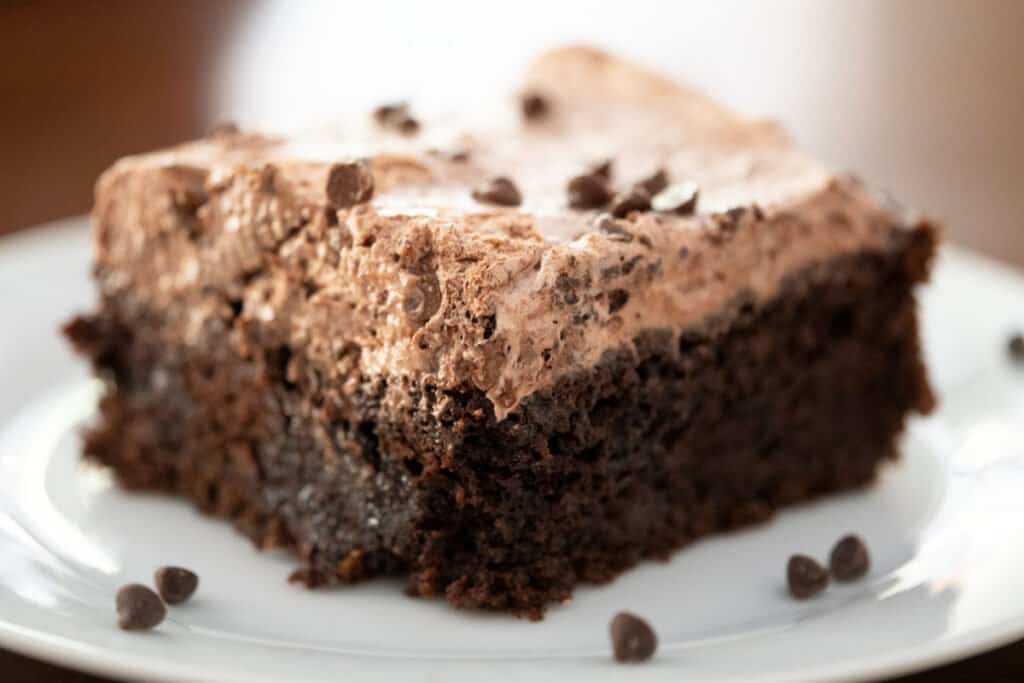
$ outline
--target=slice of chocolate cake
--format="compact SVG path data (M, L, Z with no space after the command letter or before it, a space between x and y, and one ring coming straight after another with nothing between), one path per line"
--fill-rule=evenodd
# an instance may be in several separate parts
M767 519L779 506L867 484L894 451L908 412L927 412L933 404L920 358L913 288L926 279L937 236L931 224L910 219L851 179L838 177L797 151L776 126L739 117L687 89L594 50L571 48L546 54L532 67L519 104L475 127L417 119L406 105L386 106L356 124L307 138L280 138L223 129L204 140L118 162L98 183L94 220L99 313L70 323L68 333L107 384L98 423L86 439L86 456L111 467L127 488L167 490L230 519L262 546L288 545L304 562L295 577L312 586L389 573L407 575L410 593L445 596L454 605L495 608L538 617L547 603L565 600L579 581L604 582L645 557L663 557L701 535Z

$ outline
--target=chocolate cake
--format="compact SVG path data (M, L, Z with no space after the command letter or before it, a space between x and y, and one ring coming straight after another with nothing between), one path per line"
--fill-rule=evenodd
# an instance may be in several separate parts
M547 604L567 600L577 582L605 582L645 558L662 558L700 536L768 519L780 506L866 485L895 450L907 414L929 412L933 403L920 357L913 287L927 278L937 233L850 177L838 176L798 151L776 125L740 117L692 91L595 50L567 47L544 55L532 66L518 99L477 120L421 117L407 104L388 105L329 131L282 138L223 127L203 140L117 162L98 182L94 218L99 311L68 324L67 333L106 384L98 422L87 435L85 456L112 469L125 488L169 491L230 520L263 547L287 546L302 560L293 578L314 587L388 573L406 576L412 595L444 595L453 605L499 609L538 618Z

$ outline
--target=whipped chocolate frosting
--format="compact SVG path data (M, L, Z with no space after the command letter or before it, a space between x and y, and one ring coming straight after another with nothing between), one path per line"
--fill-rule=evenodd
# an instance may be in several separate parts
M372 117L317 134L277 137L228 130L166 151L122 159L101 178L95 211L98 276L104 296L125 296L155 311L171 300L185 298L194 303L186 329L198 330L219 312L208 291L225 292L240 303L242 319L267 326L322 367L357 367L363 378L384 377L399 399L404 381L452 390L470 384L486 392L499 419L565 374L595 364L606 351L627 348L642 330L665 329L678 333L719 313L739 299L763 301L775 295L789 273L845 253L886 248L910 226L857 182L837 177L799 152L775 125L738 116L690 90L595 50L570 47L545 54L532 66L523 88L530 102L481 119L419 119L416 135L382 125ZM697 203L685 212L640 210L615 220L600 209L570 209L566 183L609 158L608 189L620 193L662 168L671 182L692 184ZM474 189L500 175L510 179L521 196L520 204L503 206L474 199Z

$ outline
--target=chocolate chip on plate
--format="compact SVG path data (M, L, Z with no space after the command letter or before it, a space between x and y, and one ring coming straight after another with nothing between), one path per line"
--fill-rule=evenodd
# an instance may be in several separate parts
M608 188L606 178L595 173L588 173L573 177L567 184L568 203L571 208L578 209L589 209L600 208L606 205L611 198L612 194Z
M550 113L551 107L548 99L539 93L535 92L529 92L523 94L520 101L521 111L524 118L528 121L535 121L543 119Z
M696 210L699 194L699 187L691 181L685 181L667 187L652 198L652 208L657 211L664 212L669 212L684 216L692 215Z
M1011 336L1008 342L1008 351L1012 359L1017 362L1024 362L1024 335L1018 333Z
M814 559L800 554L790 556L787 566L787 580L790 594L795 598L801 600L809 598L819 593L827 586L829 577L826 569Z
M368 201L372 198L374 190L374 179L370 164L367 160L362 159L354 161L334 164L329 168L326 186L327 201L330 207L335 209L346 208Z
M628 612L620 612L612 620L609 627L615 661L621 662L641 662L651 658L657 648L657 637L654 631L646 621Z
M833 577L840 581L851 581L863 577L869 569L870 561L868 550L863 541L858 536L850 534L844 537L837 542L830 553L829 566Z
M669 184L667 172L663 169L659 169L650 176L636 183L636 187L642 188L647 194L652 196L661 192L667 188Z
M630 190L618 194L613 199L609 210L612 215L617 218L622 218L635 211L648 211L651 207L651 196L642 188L638 186Z
M513 181L505 176L497 176L472 192L472 197L481 202L504 206L518 206L522 200L521 194Z
M126 585L119 589L116 595L115 602L119 628L125 630L149 630L161 623L166 614L166 608L158 595L146 586L137 583Z
M185 568L173 566L165 566L156 570L154 578L156 587L161 597L167 604L176 605L182 603L190 598L198 587L199 579L195 573Z

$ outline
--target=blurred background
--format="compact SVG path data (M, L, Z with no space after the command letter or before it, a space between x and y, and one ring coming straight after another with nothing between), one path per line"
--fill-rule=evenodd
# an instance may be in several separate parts
M327 121L339 112L369 107L396 96L449 109L509 90L531 55L542 48L572 41L600 45L694 83L744 113L781 119L805 148L840 169L856 171L909 204L945 220L951 239L1024 266L1024 3L1019 0L830 0L711 0L704 2L637 0L616 4L571 0L496 4L470 1L180 0L173 2L122 0L0 1L0 233L89 210L94 177L117 157L201 135L216 121L231 117L246 126L288 130Z

